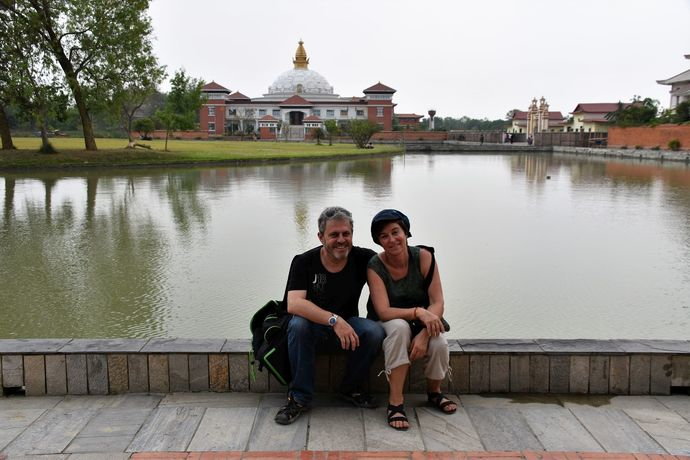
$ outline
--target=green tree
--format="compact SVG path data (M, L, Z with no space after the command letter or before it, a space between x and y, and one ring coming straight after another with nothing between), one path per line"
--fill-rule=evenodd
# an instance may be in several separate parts
M18 30L23 30L32 43L44 53L52 55L61 69L81 119L86 150L97 150L91 113L100 101L112 100L114 92L124 87L132 75L143 75L151 72L152 48L150 39L152 28L147 13L149 0L131 0L124 2L109 0L0 0L3 11L11 12ZM20 38L12 35L12 41ZM141 56L150 57L144 60Z
M324 123L325 128L328 134L329 144L330 147L333 143L333 137L339 135L340 133L340 128L335 120L326 120Z
M179 69L175 74L171 81L171 89L167 96L165 104L163 108L157 112L156 116L161 122L166 130L165 145L165 151L168 151L168 140L173 131L193 129L196 123L196 118L198 111L205 99L201 91L204 82L199 79L192 78L186 75L184 69Z
M372 136L377 132L381 130L381 127L377 124L368 120L351 120L348 129L348 133L357 147L360 148L364 148L369 142Z
M312 130L313 138L317 140L316 141L317 145L321 145L321 140L325 138L327 136L322 128L312 128L313 132Z
M614 111L606 115L606 119L612 122L618 126L638 126L648 124L655 120L658 110L658 101L648 98L642 99L638 96L634 96L630 104L618 103L618 108Z
M5 58L0 66L0 91L3 100L10 101L20 108L23 118L37 123L41 134L42 144L40 151L53 154L54 150L48 140L48 125L51 120L63 118L67 105L68 99L58 67L52 55L45 52L33 41L29 30L23 29L20 21L16 21L16 14L11 10L3 9L0 14L0 34L12 40L3 40L0 46L1 53Z
M150 133L154 131L155 127L154 121L150 118L141 118L133 121L133 130L138 132L144 138L148 138Z
M677 123L682 123L690 121L690 101L685 101L676 105L673 117L673 121Z

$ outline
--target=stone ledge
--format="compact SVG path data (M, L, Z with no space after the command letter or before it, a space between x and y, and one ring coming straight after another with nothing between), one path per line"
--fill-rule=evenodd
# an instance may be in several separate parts
M163 339L150 339L140 352L147 353L220 353L226 342L226 339L197 339L175 338L167 338Z
M33 354L56 353L64 346L69 343L72 339L0 339L0 354Z
M140 352L149 340L146 339L74 339L58 350L61 353L133 353Z

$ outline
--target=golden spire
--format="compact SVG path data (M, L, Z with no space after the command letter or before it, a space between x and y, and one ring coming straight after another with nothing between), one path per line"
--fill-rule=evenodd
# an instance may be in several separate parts
M309 61L305 50L303 46L303 42L300 38L299 43L295 54L295 58L293 61L294 69L308 69L308 65Z

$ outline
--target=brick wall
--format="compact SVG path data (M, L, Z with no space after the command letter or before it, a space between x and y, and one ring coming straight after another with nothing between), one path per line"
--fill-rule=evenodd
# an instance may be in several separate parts
M668 142L673 139L678 139L681 143L681 149L686 150L690 150L690 125L663 124L653 127L630 127L626 128L616 127L610 127L608 133L608 145L611 147L618 147L625 146L632 148L636 146L640 146L644 148L652 148L658 146L662 149L668 149Z
M443 131L380 131L372 136L372 141L397 141L401 140L403 135L405 141L417 141L421 140L426 141L444 141L448 139L448 133Z
M185 139L208 139L209 135L208 131L176 131L171 135L170 139L174 139L178 138ZM155 139L165 139L166 134L165 130L156 130L150 135Z

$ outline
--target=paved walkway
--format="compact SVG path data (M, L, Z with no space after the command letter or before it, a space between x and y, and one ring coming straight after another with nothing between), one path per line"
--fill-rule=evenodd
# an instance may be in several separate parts
M603 456L603 452L690 455L690 396L567 396L507 395L495 396L463 395L456 399L462 404L456 414L444 415L426 406L422 395L409 395L407 404L412 426L408 433L389 429L384 422L386 409L364 410L349 406L331 395L318 395L313 409L291 426L278 426L272 419L285 395L248 393L178 393L169 395L135 394L112 396L19 397L0 398L0 457L17 458L30 455L43 460L66 459L88 459L217 458L381 459L465 458L584 459L605 458L621 460L622 456ZM638 456L638 460L662 458ZM587 452L578 456L571 452Z

